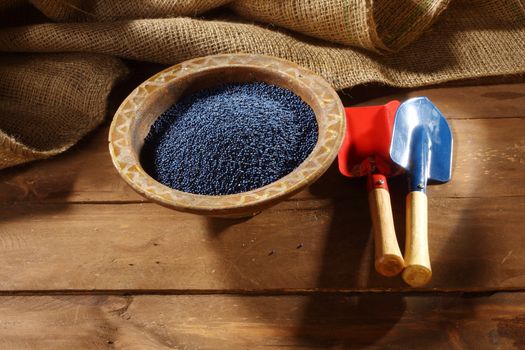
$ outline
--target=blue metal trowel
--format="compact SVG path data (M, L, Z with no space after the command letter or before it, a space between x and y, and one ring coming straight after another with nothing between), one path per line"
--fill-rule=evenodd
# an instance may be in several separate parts
M414 287L422 286L430 281L432 274L429 255L428 242L428 222L426 186L428 182L444 183L450 180L451 176L452 151L453 143L451 130L444 116L427 97L416 97L408 100L401 104L396 113L390 151L390 156L393 161L406 170L409 177L409 191L406 202L406 221L405 268L402 275L405 282Z

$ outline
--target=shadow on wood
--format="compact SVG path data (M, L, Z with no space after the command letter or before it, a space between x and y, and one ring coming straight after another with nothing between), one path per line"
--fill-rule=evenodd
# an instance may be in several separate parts
M243 223L253 218L249 217L236 219L221 218L205 217L207 226L208 227L207 231L213 236L217 238L229 228Z
M352 198L355 203L350 207L347 201L333 199L334 209L330 226L326 236L325 246L317 286L322 289L327 288L343 288L349 285L358 285L367 286L370 280L384 279L387 283L400 278L398 277L387 279L376 272L373 265L373 244L365 183L360 179L344 179L338 172L335 162L327 174L309 189L313 194L323 197L326 190L325 179L333 179L338 175L346 183L339 186L340 190L357 192ZM295 335L301 343L306 342L313 346L327 348L338 346L360 348L376 342L388 333L391 328L395 326L404 313L405 305L401 295L353 295L346 298L328 298L315 294L310 296L306 305L301 325ZM338 323L328 335L316 332L316 324L327 322L338 318ZM339 329L352 328L361 324L371 326L356 334L336 331ZM378 318L382 318L382 322L373 325ZM384 314L385 306L389 309L388 315ZM398 212L398 204L393 207ZM344 324L343 320L347 320L348 324Z

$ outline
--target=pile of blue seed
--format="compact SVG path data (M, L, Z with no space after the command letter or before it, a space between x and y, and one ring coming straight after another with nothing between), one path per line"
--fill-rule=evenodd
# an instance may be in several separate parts
M174 189L196 194L217 195L240 193L261 187L271 183L293 171L311 152L316 144L318 135L317 124L313 110L295 94L287 89L261 82L224 84L216 88L198 91L183 98L163 113L152 126L146 138L141 155L141 162L145 170L158 181Z

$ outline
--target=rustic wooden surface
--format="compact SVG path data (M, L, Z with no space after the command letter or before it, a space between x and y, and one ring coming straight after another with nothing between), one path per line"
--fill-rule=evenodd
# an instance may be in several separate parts
M429 188L430 249L434 275L430 284L414 292L397 277L389 279L374 273L370 221L364 181L342 178L334 166L311 188L249 220L217 220L180 213L149 203L129 189L113 169L107 150L107 127L102 128L62 156L0 172L0 349L217 349L308 348L435 349L520 349L525 347L525 217L525 84L455 87L402 91L363 102L373 104L427 94L450 120L455 139L454 177L450 183ZM405 178L400 177L390 180L396 230L403 246Z
M37 349L41 350L100 349L210 349L359 349L523 349L525 345L523 333L525 325L525 295L521 293L501 293L490 296L467 297L455 294L430 296L390 293L386 295L316 295L262 296L186 295L92 296L28 296L4 297L0 299L0 349Z

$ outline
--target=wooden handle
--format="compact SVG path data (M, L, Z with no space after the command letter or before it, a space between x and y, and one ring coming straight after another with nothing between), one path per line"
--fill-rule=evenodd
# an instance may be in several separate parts
M402 275L405 282L413 287L417 287L425 285L430 281L432 274L429 255L428 241L427 198L425 192L415 191L408 194L406 204L406 234L405 257L405 269Z
M373 227L375 246L375 268L378 273L388 277L398 275L403 269L404 265L404 261L400 250L395 232L390 197L388 190L384 188L374 188L370 190L368 197Z

